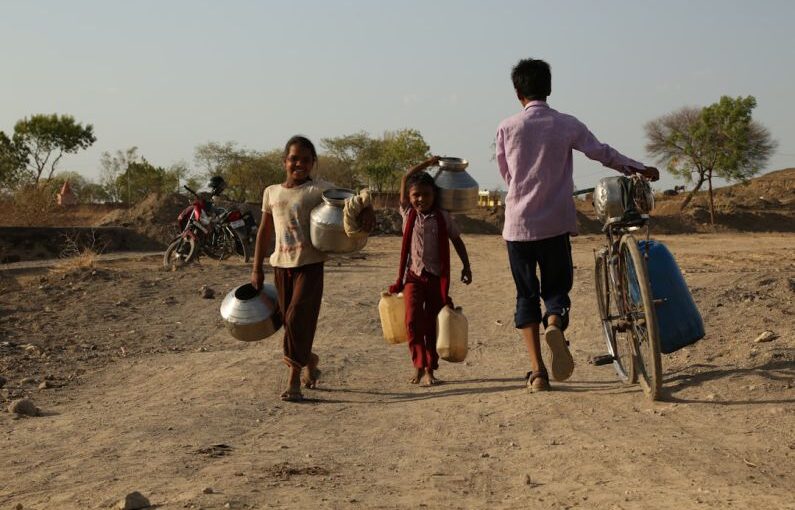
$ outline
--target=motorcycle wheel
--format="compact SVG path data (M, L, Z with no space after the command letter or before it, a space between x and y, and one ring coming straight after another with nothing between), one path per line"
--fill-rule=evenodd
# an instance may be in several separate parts
M169 269L178 269L192 261L196 257L197 249L195 238L187 237L179 237L172 242L165 251L163 261L164 268Z
M235 250L238 255L242 257L245 263L250 262L251 250L249 241L243 237L237 232L233 232L235 244Z
M216 260L224 260L234 255L237 255L243 258L244 262L249 262L250 257L248 248L236 232L228 228L225 228L221 231L216 233L212 239L213 243L206 243L204 246L205 253L210 257Z

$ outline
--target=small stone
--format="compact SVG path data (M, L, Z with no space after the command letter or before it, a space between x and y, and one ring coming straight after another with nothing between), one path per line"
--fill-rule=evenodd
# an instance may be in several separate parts
M35 405L32 400L27 398L23 398L14 401L10 404L8 408L8 412L16 415L25 416L39 416L40 411Z
M15 506L15 510L23 510L24 508L22 504L20 503L19 503Z
M525 474L525 484L527 485L531 485L533 484L531 476L529 474Z
M49 381L45 380L38 385L38 389L41 390L49 389L53 387L51 383Z
M42 352L40 348L35 345L29 344L24 347L24 348L26 352L30 355L35 356L40 356Z
M202 491L203 494L212 494L214 493L214 489L210 487L205 487Z
M138 510L147 508L151 506L150 501L138 491L134 491L118 502L116 506L117 510Z
M215 295L215 291L210 287L204 284L201 288L201 297L205 299L213 299Z
M0 376L0 388L3 388L7 381L4 377Z
M202 346L197 349L197 352L204 353L202 352L207 352L207 351L206 347Z
M480 457L483 458L489 458L490 456L490 454L486 452L482 453L481 453Z
M717 395L713 393L709 393L711 394L706 395L705 399L708 400L713 401L717 399Z
M754 339L754 343L758 343L769 342L779 337L777 334L771 331L767 330L760 334L758 337Z

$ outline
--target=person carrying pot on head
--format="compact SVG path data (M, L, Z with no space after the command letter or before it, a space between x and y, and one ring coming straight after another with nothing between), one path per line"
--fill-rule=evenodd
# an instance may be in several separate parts
M262 205L263 216L257 235L251 279L252 286L260 290L264 280L263 264L267 248L275 234L275 249L269 261L274 270L274 279L284 323L283 358L289 369L289 383L281 398L287 401L302 401L301 382L308 388L315 388L320 372L318 368L319 358L313 351L313 344L323 292L324 266L327 255L313 246L310 237L310 211L322 202L322 192L334 186L313 181L311 174L317 163L317 154L314 145L308 138L297 135L289 139L284 148L283 163L286 175L283 183L272 185L264 189ZM370 232L375 225L375 216L372 207L365 207L357 217L362 230Z
M403 236L398 281L388 289L391 294L403 291L406 307L406 328L410 352L414 370L410 383L425 386L435 385L439 382L434 373L438 368L439 355L436 349L436 319L442 308L449 303L450 265L449 241L453 245L462 263L461 281L468 285L473 280L466 247L451 216L439 207L439 191L433 178L423 170L438 163L440 157L434 156L408 170L402 179L400 193L400 212L403 219Z
M572 198L573 186L572 150L576 149L592 159L625 174L639 173L653 180L659 177L658 170L626 157L608 145L600 143L584 124L574 117L552 109L545 101L551 92L551 74L549 65L542 60L524 59L512 69L511 77L522 111L501 121L496 134L496 158L500 173L508 188L505 204L505 217L503 236L507 243L510 266L517 290L515 324L521 331L529 353L532 371L528 375L528 388L532 391L549 390L549 377L541 355L539 325L545 325L544 338L552 353L551 372L554 379L560 381L568 379L573 372L574 364L564 333L569 321L570 300L569 294L574 280L569 236L577 234L575 205ZM546 314L541 314L540 302L543 298Z

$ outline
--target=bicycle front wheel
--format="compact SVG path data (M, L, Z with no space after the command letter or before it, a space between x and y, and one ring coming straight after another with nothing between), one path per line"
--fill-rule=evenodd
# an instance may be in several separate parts
M620 380L628 384L633 384L637 382L637 373L635 369L633 350L630 338L626 333L619 333L616 328L613 302L615 290L611 281L606 252L602 251L595 256L595 286L598 308L603 332L609 353L613 358L613 366Z
M623 285L623 300L628 330L633 339L635 350L635 363L643 389L650 399L655 400L660 399L662 388L662 372L657 318L650 286L646 262L638 247L636 239L631 235L626 235L621 238L620 249L620 273Z

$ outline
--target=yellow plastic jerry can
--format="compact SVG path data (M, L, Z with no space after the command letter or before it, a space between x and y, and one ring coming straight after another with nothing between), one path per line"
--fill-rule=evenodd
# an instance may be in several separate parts
M462 311L462 307L457 307L453 309L449 306L444 306L437 316L437 351L441 359L450 362L464 362L468 351L468 322Z
M395 295L385 291L381 293L381 298L378 305L381 323L384 337L387 343L396 344L408 342L405 320L406 312L404 298L402 292Z

